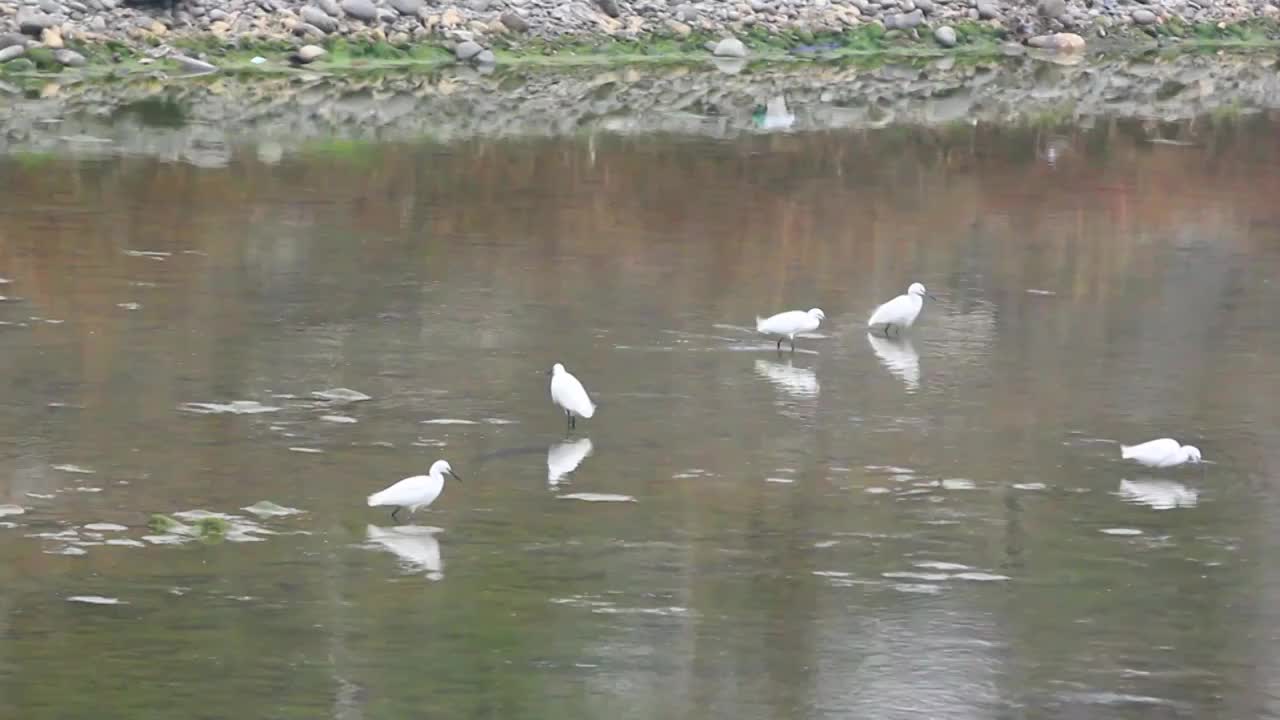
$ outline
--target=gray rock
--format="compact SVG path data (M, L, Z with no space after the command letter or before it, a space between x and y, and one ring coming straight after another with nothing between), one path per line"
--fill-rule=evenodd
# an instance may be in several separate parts
M325 55L326 51L322 48L318 46L309 44L301 47L291 56L292 61L302 64L308 64Z
M59 24L58 18L54 16L40 13L20 13L18 18L19 30L24 34L38 37L44 29L55 26Z
M712 52L716 57L744 58L747 54L746 48L742 42L736 38L728 37L717 42Z
M107 27L106 17L100 15L94 15L89 21L89 28L91 31L100 33L106 31Z
M529 22L513 11L507 11L501 15L501 21L504 26L513 32L520 33L527 32L530 28Z
M923 13L931 15L935 12L936 8L933 0L915 0L915 8L921 10Z
M1000 14L999 6L994 3L979 1L976 7L979 19L992 19L999 18Z
M621 14L616 0L595 0L603 12L610 17L617 18Z
M316 6L327 14L334 18L341 18L343 15L341 8L336 0L315 0Z
M496 63L496 58L494 54L491 50L485 49L475 56L474 60L477 64L484 65L492 65Z
M401 15L408 16L415 16L423 5L423 0L389 0L388 4Z
M698 7L690 3L682 3L676 7L675 19L685 23L696 21L699 15Z
M53 55L55 60L63 66L72 67L83 67L86 63L86 58L78 52L68 49L60 49L54 51Z
M0 64L5 63L20 57L25 54L25 45L11 45L0 50Z
M184 70L190 73L208 73L215 72L219 69L210 63L182 54L173 54L169 57L174 61Z
M367 22L373 22L377 20L378 16L378 9L371 0L341 0L340 6L345 13L354 18Z
M7 48L13 46L25 46L27 39L24 35L13 33L0 33L0 49Z
M39 0L37 4L40 9L45 13L56 15L63 12L62 6L54 0Z
M300 22L293 26L293 34L300 37L321 39L327 34L324 31L312 24L304 22Z
M314 26L324 33L332 33L337 31L339 27L338 21L320 8L312 6L304 6L300 13L300 17L303 22Z
M1060 18L1067 13L1067 6L1065 0L1040 0L1037 6L1037 12L1042 16L1048 18Z
M221 9L215 8L207 11L207 16L210 21L229 21L230 14Z
M954 29L946 24L935 29L934 33L934 37L937 43L942 46L948 48L955 47L958 42L958 38Z
M1145 9L1136 9L1131 15L1133 22L1139 25L1151 25L1158 22L1158 16L1152 11Z
M898 14L895 19L894 27L898 29L909 29L914 28L924 22L924 14L918 9L908 13L902 14ZM885 26L888 27L888 22Z
M468 61L477 56L484 51L483 47L474 41L469 40L458 44L455 50L455 57L460 61Z

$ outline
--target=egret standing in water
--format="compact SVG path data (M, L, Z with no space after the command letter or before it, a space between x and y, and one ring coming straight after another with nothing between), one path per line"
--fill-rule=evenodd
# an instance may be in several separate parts
M550 372L552 377L550 385L551 396L554 403L565 411L568 428L572 429L576 427L576 417L591 418L594 414L596 408L580 381L572 374L567 371L562 364L556 363Z
M1172 467L1188 463L1201 463L1201 454L1197 447L1182 444L1171 438L1161 438L1133 446L1121 446L1121 459L1132 460L1146 466L1159 468Z
M390 515L395 520L400 509L407 508L412 515L417 509L430 506L439 496L443 490L445 473L451 476L456 480L461 481L461 477L454 473L449 463L444 460L438 460L430 466L429 474L409 477L395 483L387 488L368 497L368 507L389 506L395 507Z
M778 337L777 348L780 353L783 339L789 339L791 344L791 351L795 351L794 339L796 334L813 331L817 329L825 318L824 312L818 308L813 308L807 311L789 311L780 313L767 318L756 318L757 332L761 334Z
M897 326L900 332L903 328L910 328L918 317L922 309L925 295L936 301L936 298L928 294L924 285L918 282L910 285L906 294L900 295L878 307L868 320L868 329L873 328L879 325L884 325L884 333L888 337L890 328Z

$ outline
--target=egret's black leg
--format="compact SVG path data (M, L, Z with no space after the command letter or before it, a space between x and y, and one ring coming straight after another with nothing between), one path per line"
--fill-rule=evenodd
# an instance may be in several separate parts
M391 514L393 521L398 521L397 514L402 507L396 505Z
M780 352L781 350L781 343L783 339L784 338L780 337L779 338L777 342L777 351Z
M570 428L572 429L576 429L576 416L571 414L570 417Z
M794 337L793 335L790 339L791 351L793 354L795 351Z
M573 423L572 413L566 410L566 426L567 430L572 429Z

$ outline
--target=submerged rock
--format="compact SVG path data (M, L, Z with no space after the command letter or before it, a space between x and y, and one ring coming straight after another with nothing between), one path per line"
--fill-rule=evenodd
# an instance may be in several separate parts
M354 402L370 400L372 397L364 393L347 388L339 388L313 392L312 396L322 399L337 402Z
M285 507L269 501L261 501L253 505L242 508L246 511L262 517L269 517L284 516L300 514L304 511L295 508Z

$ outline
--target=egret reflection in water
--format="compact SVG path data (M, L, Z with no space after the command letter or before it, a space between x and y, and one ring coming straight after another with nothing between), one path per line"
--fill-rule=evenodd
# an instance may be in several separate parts
M788 395L799 398L808 398L817 396L820 388L815 372L811 369L795 367L790 360L785 363L761 359L756 359L755 364L755 369L757 373L768 380L780 390Z
M553 486L557 485L560 481L575 470L593 451L593 445L590 438L582 438L572 442L562 442L551 445L547 451L547 459L548 483Z
M1136 504L1147 505L1157 510L1196 507L1198 500L1198 491L1189 488L1179 482L1150 478L1141 478L1131 481L1126 479L1121 481L1118 494L1127 501Z
M785 130L791 128L795 121L795 115L789 111L785 97L780 95L769 98L764 108L757 108L753 114L753 123L760 129L768 131L775 130Z
M920 375L919 356L909 338L886 338L867 332L867 339L873 351L889 372L902 380L908 391L916 391L919 387Z
M411 525L384 527L367 525L367 537L369 541L389 551L398 557L406 567L412 568L414 572L423 571L429 580L439 580L443 578L443 564L439 543L435 536L441 529L436 527Z

